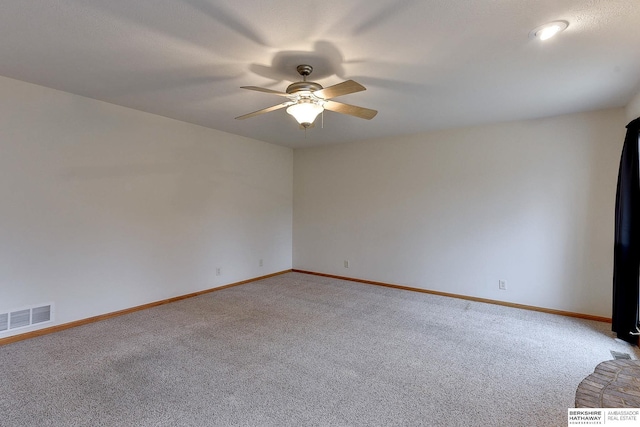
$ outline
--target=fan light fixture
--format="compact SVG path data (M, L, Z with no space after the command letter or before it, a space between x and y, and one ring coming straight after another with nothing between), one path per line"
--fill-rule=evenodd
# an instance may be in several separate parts
M324 108L318 103L310 99L302 99L297 103L286 108L286 112L294 117L299 124L306 128L312 124L318 115L324 111Z
M542 41L548 40L566 29L569 25L567 21L554 21L549 23L545 24L534 29L529 34L530 38L537 38Z

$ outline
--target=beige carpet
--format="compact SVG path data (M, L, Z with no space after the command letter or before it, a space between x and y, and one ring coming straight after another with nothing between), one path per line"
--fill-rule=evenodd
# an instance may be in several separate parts
M576 386L600 362L611 358L610 350L639 355L633 347L612 338L607 324L295 273L290 273L62 332L0 347L0 426L478 426L567 426L567 408L573 406Z

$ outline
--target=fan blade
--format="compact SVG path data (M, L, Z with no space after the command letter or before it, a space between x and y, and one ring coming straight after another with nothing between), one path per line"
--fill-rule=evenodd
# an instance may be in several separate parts
M293 103L289 102L285 102L285 103L280 104L260 110L247 114L237 117L236 118L236 119L241 120L256 116L262 114L277 110L283 108L290 106Z
M280 96L282 96L286 97L291 96L287 93L273 90L266 88L258 87L254 86L244 86L240 88L251 90L268 93Z
M366 88L358 83L352 80L347 80L347 81L313 92L315 96L325 99L329 99L344 95L358 92L366 90Z
M369 120L377 115L377 111L370 109L362 107L337 102L333 101L326 101L323 106L327 110L333 111L339 113L350 115L361 118Z

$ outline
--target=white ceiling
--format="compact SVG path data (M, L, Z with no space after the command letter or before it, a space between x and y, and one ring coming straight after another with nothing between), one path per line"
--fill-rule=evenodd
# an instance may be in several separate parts
M502 121L533 118L626 105L640 87L640 0L262 0L1 0L0 5L0 74L5 76L240 135L292 147L300 147L423 132L438 129ZM304 62L316 67L311 79L327 86L352 78L369 90L335 99L380 111L371 121L329 112L324 113L324 126L303 132L283 109L239 122L234 117L283 102L280 97L238 88L249 84L283 91L290 82L299 80L294 67ZM553 20L568 20L570 27L556 38L544 43L528 37L533 28Z

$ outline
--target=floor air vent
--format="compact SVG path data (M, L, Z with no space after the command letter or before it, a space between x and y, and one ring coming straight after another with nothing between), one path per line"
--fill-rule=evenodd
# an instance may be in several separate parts
M52 320L52 304L45 305L40 305L7 312L0 312L0 332L22 328L38 324L49 322Z
M51 320L51 306L49 305L44 306L32 308L31 323L34 324L40 323L47 322Z
M10 329L14 329L29 326L30 324L30 315L31 309L27 309L25 310L21 310L10 313Z
M9 316L8 318L8 313L4 313L0 314L0 332L8 330L8 322Z

